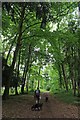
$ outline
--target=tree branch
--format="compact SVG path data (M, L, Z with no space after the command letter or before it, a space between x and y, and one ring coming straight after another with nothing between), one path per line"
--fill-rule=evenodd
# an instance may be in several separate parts
M21 39L25 39L33 37L42 37L37 35L31 35L33 36L24 37Z
M41 23L42 22L39 22L35 23L31 25L26 27L22 32L23 33L27 30L25 29L29 29L31 27Z

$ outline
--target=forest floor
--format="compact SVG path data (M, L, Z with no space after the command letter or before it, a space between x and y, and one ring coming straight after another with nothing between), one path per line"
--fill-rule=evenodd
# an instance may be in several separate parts
M43 103L43 106L41 111L31 111L31 106L35 103L33 95L28 95L26 94L22 95L12 96L7 100L2 102L2 117L5 118L79 118L79 112L80 106L73 105L65 103L62 103L64 102L58 100L57 98L53 96L49 93L48 92L49 100L48 102L45 102L45 96L44 94L46 93L42 93L41 96L41 101L39 102Z

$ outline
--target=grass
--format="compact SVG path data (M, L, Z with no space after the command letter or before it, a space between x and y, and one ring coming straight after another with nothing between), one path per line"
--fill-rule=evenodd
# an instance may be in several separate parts
M72 91L67 92L63 91L59 91L55 93L54 92L54 96L60 100L66 103L71 104L80 105L80 100L77 96L73 96L73 95Z
M76 97L78 96L73 96L73 95L72 91L66 92L64 91L66 90L60 90L56 89L56 90L53 91L55 92L51 92L50 90L51 94L55 95L53 96L55 97L61 101L63 101L65 103L71 104L80 105L80 98ZM30 88L28 94L33 95L34 93L34 91L30 91L32 90ZM15 92L11 93L11 89L10 88L9 94L11 95L15 95ZM46 92L46 90L42 89L40 89L41 93ZM20 95L21 90L22 89L18 88L18 92ZM1 90L2 95L3 94L3 90ZM24 91L25 91L26 94L26 87Z

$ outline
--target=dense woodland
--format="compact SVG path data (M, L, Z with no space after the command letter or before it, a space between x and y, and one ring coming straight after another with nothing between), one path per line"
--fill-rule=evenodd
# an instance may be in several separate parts
M24 88L26 88L26 90L27 94L29 90L34 90L38 85L40 89L45 90L49 90L53 92L57 89L59 90L63 89L66 93L70 90L72 91L74 96L80 96L80 24L80 20L79 16L80 8L80 4L77 2L26 2L20 3L22 2L5 2L3 3L2 4L2 36L1 34L2 42L2 47L0 43L0 48L2 52L2 87L5 88L3 94L3 99L7 99L9 96L9 89L14 88L15 90L15 95L19 94L18 92L18 88L20 88L22 94L24 94Z

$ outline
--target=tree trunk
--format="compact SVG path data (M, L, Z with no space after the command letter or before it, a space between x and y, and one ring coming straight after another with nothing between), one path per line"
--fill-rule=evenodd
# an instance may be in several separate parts
M38 89L40 86L40 80L38 80ZM41 68L39 66L39 76L40 74L40 70Z
M34 84L34 81L32 81L32 92L33 90L34 86L33 88Z
M29 79L27 79L26 88L27 94L28 92L28 87Z
M3 70L2 75L5 80L2 81L5 81L5 89L2 97L4 98L2 99L7 99L9 96L9 92L10 80L9 82L10 77L9 77L11 69L9 66L6 66L4 72Z
M59 79L59 85L62 90L62 76L61 71L61 67L62 66L58 65L59 69L58 67Z
M24 5L26 4L22 4L22 9L20 18L19 29L19 36L18 36L16 48L14 52L12 64L10 68L11 68L9 75L8 79L7 77L7 82L10 83L10 80L12 77L13 72L16 60L18 53L19 50L21 45L22 31L23 23L25 10L25 6ZM5 96L5 99L8 98L9 94L9 84L7 85L6 83L5 88L5 90L3 96Z
M21 89L21 93L24 94L24 85L26 84L22 84Z
M23 74L24 82L26 81L26 78L29 67L30 60L31 52L31 44L29 44L28 55L28 57L27 62L25 59L25 65ZM21 90L23 87L23 94L24 92L24 88L25 84L23 85L22 86ZM28 85L28 84L27 83L27 85Z
M75 58L76 53L75 46L74 48L73 46L69 48L69 52L70 52L72 53L68 56L68 60L69 70L69 78L71 79L73 92L74 96L76 96L76 78L77 80L76 75L76 63L77 65L76 60L76 56Z
M70 65L70 76L72 83L73 93L75 97L76 94L76 81L75 76L74 65L72 65L74 64Z
M19 50L19 54L17 67L16 69L17 69L16 73L17 71L17 80L15 88L15 95L18 95L18 90L17 90L19 79L19 71L20 59L20 52Z
M66 76L64 64L62 62L62 70L64 79L66 91L68 92L68 82Z
M15 95L18 95L17 84L15 87Z
M19 35L17 41L16 48L14 52L14 55L12 63L12 69L14 69L15 64L18 53L21 46L22 33L23 21L24 19L25 7L23 3L21 14L19 26Z
M77 33L79 33L78 44L79 44L78 47L78 97L80 97L80 38L79 40L80 36L80 31ZM80 0L78 3L79 15L79 21L78 21L80 27L80 24ZM79 30L80 28L79 26Z
M17 36L17 33L15 37L13 40L9 50L6 58L6 61L8 61L9 56L12 49L12 48Z
M19 72L20 60L20 53L22 52L19 51L18 63L17 68L17 77L19 77Z
M3 93L2 99L5 100L9 98L8 94L9 96L9 83L7 82L5 86L4 95Z
M30 73L30 68L27 75L27 77L26 88L27 93L28 93L29 85Z
M78 97L80 97L80 47L78 50Z

